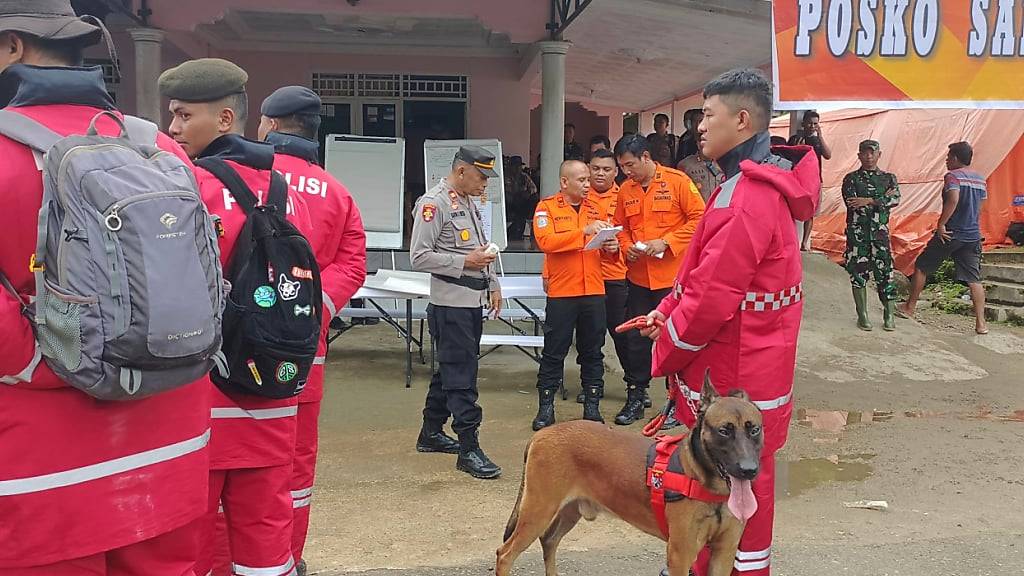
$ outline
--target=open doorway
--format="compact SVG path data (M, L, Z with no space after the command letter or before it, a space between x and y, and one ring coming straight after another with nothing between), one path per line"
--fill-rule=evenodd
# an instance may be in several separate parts
M425 191L424 144L426 139L439 140L465 139L467 134L467 105L465 101L407 100L403 104L403 132L406 143L406 192L405 196L407 225L404 229L411 233L411 211L416 201Z

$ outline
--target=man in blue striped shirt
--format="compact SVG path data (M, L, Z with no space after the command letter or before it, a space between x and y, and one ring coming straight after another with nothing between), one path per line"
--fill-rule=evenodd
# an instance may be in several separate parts
M908 301L897 309L898 315L909 318L913 317L918 299L924 287L927 276L937 270L944 260L953 257L956 279L968 285L974 305L977 334L986 334L988 330L985 318L985 291L981 282L980 267L983 240L979 223L981 207L987 196L986 180L978 173L969 169L973 159L973 149L966 141L950 144L946 160L948 171L944 179L942 210L934 236L916 262Z

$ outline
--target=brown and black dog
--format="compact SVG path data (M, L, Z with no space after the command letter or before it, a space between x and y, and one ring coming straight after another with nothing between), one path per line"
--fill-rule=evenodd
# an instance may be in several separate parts
M633 432L614 430L592 421L573 421L546 428L535 435L526 450L523 480L518 499L506 528L503 545L497 551L496 576L508 576L517 557L539 538L542 544L546 576L557 576L555 557L558 544L582 517L593 521L600 511L608 511L648 534L665 540L652 509L650 493L646 484L647 454L652 441ZM695 432L680 444L680 459L687 474L713 493L730 496L727 504L713 504L688 498L665 505L670 535L666 543L669 575L686 576L701 549L709 545L712 551L708 576L729 576L745 522L757 510L751 484L758 471L763 441L761 413L741 390L720 398L706 375Z

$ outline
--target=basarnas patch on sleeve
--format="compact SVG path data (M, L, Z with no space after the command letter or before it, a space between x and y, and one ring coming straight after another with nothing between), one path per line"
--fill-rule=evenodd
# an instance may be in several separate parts
M437 208L432 204L424 204L422 208L422 217L423 221L428 223L433 221L436 215Z
M548 212L537 212L535 218L536 216L536 224L538 228L543 228L547 227L549 223L548 216Z

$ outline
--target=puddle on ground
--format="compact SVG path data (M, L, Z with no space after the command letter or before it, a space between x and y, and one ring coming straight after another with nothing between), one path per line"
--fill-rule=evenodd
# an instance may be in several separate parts
M919 410L896 413L892 411L876 410L869 413L858 411L837 411L802 409L797 410L797 425L819 431L831 433L838 433L842 432L851 425L887 422L895 418L955 418L963 420L980 420L1010 422L1024 422L1024 409L1019 409L1009 413L997 413L987 407L980 407L971 412L948 412Z
M876 456L873 454L851 454L847 455L835 455L825 458L808 458L791 461L778 460L776 464L776 498L794 497L820 486L835 482L855 482L864 480L872 475L874 469L869 462Z
M877 410L870 413L866 413L859 411L833 411L802 409L797 410L797 424L815 430L838 433L843 431L847 426L864 423L883 422L893 419L893 412Z

